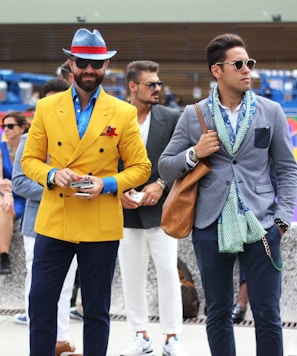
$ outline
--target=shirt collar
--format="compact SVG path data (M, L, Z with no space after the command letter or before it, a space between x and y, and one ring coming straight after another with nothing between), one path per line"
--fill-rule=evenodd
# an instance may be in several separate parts
M100 93L101 89L101 85L100 84L96 91L92 96L89 101L93 100L96 101ZM72 85L72 94L73 102L78 96L77 92L75 86L75 85Z
M227 111L230 112L232 111L227 107L223 105L222 104L220 101L219 97L218 99L218 103L221 107L222 108ZM240 109L243 102L243 100L242 100L239 105L238 105L234 111L234 112L238 112Z

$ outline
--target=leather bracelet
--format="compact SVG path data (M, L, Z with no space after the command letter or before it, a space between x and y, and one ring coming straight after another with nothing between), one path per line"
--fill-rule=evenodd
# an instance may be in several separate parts
M158 184L164 191L167 185L165 181L160 178L159 177L156 181L157 185Z
M275 218L274 221L277 226L285 233L286 233L289 227L289 225L285 222L279 218Z

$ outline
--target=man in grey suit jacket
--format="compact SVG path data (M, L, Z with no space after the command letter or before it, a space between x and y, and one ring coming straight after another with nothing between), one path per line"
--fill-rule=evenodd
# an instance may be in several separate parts
M166 335L163 347L163 355L185 356L186 355L176 334L182 331L182 307L180 283L177 268L177 242L165 234L160 227L162 205L167 195L168 189L165 181L161 180L158 171L158 160L170 139L180 115L180 111L169 109L159 104L159 94L163 84L158 77L159 65L151 61L134 61L127 65L127 81L131 104L137 107L138 121L142 135L152 167L151 175L146 184L131 190L122 195L121 201L124 208L124 239L120 242L119 251L119 258L128 325L136 334L134 341L130 347L120 354L124 356L155 355L147 328L148 314L146 296L146 276L150 254L157 270L159 309L162 332ZM142 195L139 201L137 198L138 191ZM136 200L133 199L136 193Z
M208 157L213 169L200 181L193 232L193 242L204 288L208 315L207 320L207 330L210 349L213 356L222 355L234 356L236 354L232 320L233 290L233 273L234 261L238 257L243 266L246 276L249 298L256 328L257 356L279 356L283 355L282 332L279 303L281 292L281 238L286 231L293 215L297 191L297 170L287 123L286 117L278 103L256 96L251 90L251 73L256 61L249 58L244 41L239 36L232 34L223 34L213 39L206 48L209 69L216 82L208 98L199 103L209 131L203 135L193 106L186 107L169 144L161 156L159 162L159 171L164 180L172 180L180 178L194 168L202 158ZM276 177L277 198L273 185L271 174L271 164Z

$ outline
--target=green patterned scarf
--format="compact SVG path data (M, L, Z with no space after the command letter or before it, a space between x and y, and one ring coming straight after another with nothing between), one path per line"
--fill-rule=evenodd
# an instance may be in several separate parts
M266 232L254 214L245 204L240 195L235 177L233 177L230 187L230 192L218 220L218 244L220 253L233 253L242 252L244 243L252 243L262 239ZM238 150L245 137L246 133L249 128L256 109L256 96L251 90L245 93L238 118L236 132L234 133L229 119L227 113L219 106L219 97L217 85L215 85L208 99L208 105L213 116L219 137L221 143L232 158Z

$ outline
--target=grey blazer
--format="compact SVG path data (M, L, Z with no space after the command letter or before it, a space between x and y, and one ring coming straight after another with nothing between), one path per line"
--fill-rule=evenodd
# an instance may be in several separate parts
M265 228L273 226L275 216L289 223L293 215L297 192L297 167L289 132L287 120L285 115L279 104L263 97L257 96L257 108L249 130L237 153L231 158L222 145L219 151L209 157L212 169L200 182L197 203L195 219L195 227L204 228L215 222L222 210L229 192L229 187L234 175L237 182L240 193L244 201ZM163 179L171 181L182 177L191 170L186 161L186 152L188 148L196 144L202 132L193 105L187 107L179 120L172 138L159 160L159 171ZM216 129L205 98L199 104L203 113L208 129ZM277 203L271 175L271 163L276 176L277 186Z
M22 170L21 163L21 159L23 152L25 143L27 138L27 134L23 134L16 153L15 161L13 167L12 178L13 190L18 194L26 198L26 204L24 214L22 219L21 228L21 234L29 236L36 237L36 232L35 234L34 227L35 221L41 198L43 191L43 187L37 183L25 176Z
M151 112L151 119L147 143L146 145L148 156L152 164L151 176L145 185L156 181L160 176L158 170L158 162L159 158L169 141L174 131L177 122L180 115L180 111L168 108L161 105L153 105ZM140 207L137 209L124 209L124 226L132 228L149 228L151 227L160 226L162 207L164 201L168 193L166 189L156 205ZM136 188L140 192L144 185Z

